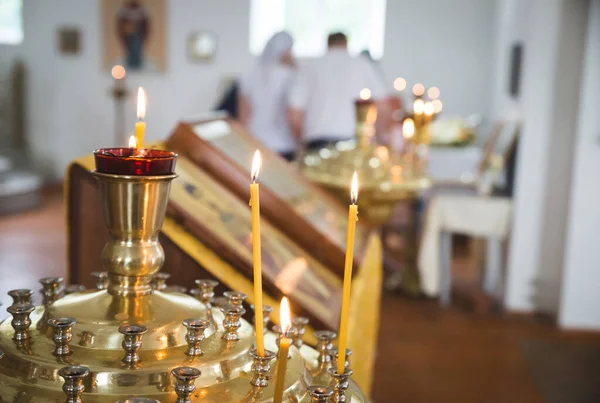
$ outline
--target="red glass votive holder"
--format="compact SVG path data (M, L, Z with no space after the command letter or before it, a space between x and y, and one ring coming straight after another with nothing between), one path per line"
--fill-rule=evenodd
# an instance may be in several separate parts
M154 149L107 148L95 150L94 152L96 171L100 173L122 175L140 176L163 175L169 175L174 173L177 154L169 151Z

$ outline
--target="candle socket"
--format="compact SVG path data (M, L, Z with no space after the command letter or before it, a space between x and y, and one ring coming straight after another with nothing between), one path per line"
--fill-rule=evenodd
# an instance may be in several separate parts
M197 295L192 294L203 303L210 309L211 305L211 299L215 296L214 290L219 284L219 282L214 280L208 279L199 279L194 281L198 287L197 291L195 290Z
M88 376L90 372L88 368L83 366L69 366L61 368L58 372L58 375L64 378L63 390L66 396L65 403L82 403L82 395L85 390L85 386L83 384L84 379Z
M269 318L270 314L272 313L273 309L271 306L267 305L263 305L263 310L262 308L263 314L263 324L264 328L268 328ZM253 324L256 325L256 313L253 317ZM253 303L250 308L254 311L255 311L255 307Z
M30 314L34 311L35 307L31 304L16 304L8 307L7 310L13 317L11 324L14 330L13 340L18 341L23 341L30 338L29 329L31 323Z
M42 284L42 288L40 291L42 295L43 299L43 305L47 307L51 305L60 298L61 288L63 281L63 277L46 277L39 280L40 284Z
M272 328L272 332L275 333L276 337L276 344L279 348L282 336L283 336L281 328L279 325L274 325Z
M236 306L242 307L243 303L247 298L247 295L241 292L233 291L227 291L222 294L228 299L229 304Z
M334 393L333 390L328 387L320 386L308 386L308 392L311 398L311 403L329 403L331 397Z
M124 335L122 346L125 351L125 355L122 360L123 363L132 367L140 361L139 352L142 345L142 336L146 333L147 329L145 325L131 325L123 325L118 328L119 332Z
M65 356L70 354L69 344L72 339L72 326L76 323L76 319L68 317L61 318L52 318L48 320L48 324L53 330L52 340L55 342L55 347L54 354L58 356Z
M277 357L275 353L269 350L264 349L264 356L259 356L256 349L251 349L249 352L253 359L253 363L251 369L253 375L250 382L253 386L262 387L268 386L268 375L270 371L271 367L270 362Z
M353 372L350 368L346 368L344 374L338 374L335 367L332 367L327 370L332 378L331 382L331 386L333 390L332 402L337 403L346 403L346 391L349 386L349 379Z
M332 359L331 356L331 351L333 347L333 341L337 336L335 332L326 330L321 330L319 331L315 331L314 334L317 340L316 348L319 353L318 361L323 364L330 363Z
M225 318L223 322L224 332L222 339L229 341L238 341L239 337L237 333L238 329L241 327L241 323L240 318L247 312L241 306L231 305L231 304L227 306L222 308L223 313L225 314Z
M332 365L333 367L337 368L337 362L339 358L339 352L338 348L332 348L331 351L332 361ZM344 367L348 369L350 365L349 361L349 357L353 354L351 350L347 348L346 350L345 359L345 363Z
M166 282L169 277L170 279L170 274L166 273L158 272L152 276L151 285L153 289L154 290L161 291L165 291L167 288Z
M201 374L200 370L192 367L176 367L171 372L176 379L175 391L177 395L176 403L190 403L192 402L190 398L195 389L195 381Z
M101 290L107 289L109 283L108 272L104 271L100 272L92 272L91 274L94 279L95 279L96 285L96 289Z
M187 332L185 337L188 347L185 353L190 356L199 356L204 354L201 348L201 345L205 338L204 331L210 327L210 321L203 319L187 319L183 321L183 325L187 328Z
M292 337L293 344L299 349L303 344L303 338L305 334L305 327L309 324L309 319L302 317L296 317L292 319L292 327L290 333Z
M24 304L32 304L32 299L33 291L30 289L14 289L16 290L11 290L7 293L13 300L13 305Z

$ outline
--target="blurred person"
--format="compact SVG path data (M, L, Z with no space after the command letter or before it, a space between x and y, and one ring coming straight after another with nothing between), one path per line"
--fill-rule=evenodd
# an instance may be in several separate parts
M240 80L240 84L238 100L239 104L238 112L240 120L244 126L248 128L252 134L270 148L276 151L285 158L289 160L293 160L297 146L297 142L293 136L287 118L288 98L295 74L295 60L292 53L293 39L289 33L281 31L275 34L270 38L256 64L252 70Z
M289 101L290 105L289 117L294 135L300 141L304 142L309 150L318 149L339 141L352 138L355 131L355 100L359 98L360 91L364 88L368 88L371 92L371 98L377 102L381 101L386 97L386 92L382 82L368 60L361 56L357 57L350 56L347 50L347 37L339 32L328 36L328 51L324 56L302 70L291 92Z

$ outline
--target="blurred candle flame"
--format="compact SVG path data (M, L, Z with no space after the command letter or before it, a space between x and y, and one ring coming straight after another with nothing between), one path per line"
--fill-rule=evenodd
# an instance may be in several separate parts
M413 110L414 114L422 114L424 110L424 102L422 99L418 99L414 101L413 106Z
M112 77L117 80L120 80L124 78L126 74L126 71L124 67L120 65L115 65L111 70Z
M356 204L357 203L358 195L358 176L356 171L355 171L352 177L351 185L351 189L350 193L352 204Z
M251 177L253 182L255 182L258 176L261 167L262 161L261 155L259 151L260 150L256 150L254 154L251 171Z
M133 134L132 136L130 136L128 144L129 146L129 148L133 148L133 149L137 148L137 143L136 138Z
M369 88L364 88L360 91L359 95L362 100L369 100L371 97L371 92Z
M428 97L433 100L437 99L440 95L440 91L438 87L430 87L427 92Z
M280 308L280 326L283 335L287 335L287 334L291 328L291 315L289 303L287 297L283 297L281 301Z
M403 77L399 77L395 79L393 84L396 91L403 91L406 87L406 81Z
M405 119L402 126L402 130L403 136L407 139L409 139L413 137L415 129L414 122L411 118L406 118L408 119Z
M425 115L428 116L432 116L434 113L434 104L431 102L425 102L423 110Z
M145 91L144 91L143 87L139 87L138 89L137 102L137 116L140 120L145 118L146 112L146 103L147 103Z
M415 83L412 89L415 96L421 96L424 94L425 90L425 89L424 85L420 83Z

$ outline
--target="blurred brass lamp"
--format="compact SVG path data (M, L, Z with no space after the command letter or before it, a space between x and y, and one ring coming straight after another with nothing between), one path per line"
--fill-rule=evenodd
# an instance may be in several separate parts
M72 290L66 294L62 278L41 279L43 306L32 305L32 291L24 289L9 292L15 302L7 310L11 316L0 323L0 402L90 402L95 403L134 402L270 402L273 398L274 358L278 347L276 334L267 332L265 356L258 357L253 347L255 339L253 326L242 318L245 295L240 293L226 293L224 306L218 308L209 302L217 282L206 280L198 280L204 288L200 299L164 287L158 288L161 279L159 271L164 261L164 252L158 240L166 211L171 182L176 176L174 169L176 155L172 153L112 149L104 154L96 152L96 177L102 199L104 220L111 236L100 257L108 276L100 288L91 290ZM330 347L332 334L317 351L305 345L292 346L284 383L285 401L304 403L317 400L315 388L319 388L319 396L337 396L335 402L348 401L366 403L367 399L352 380L342 385L328 373L332 363Z
M343 141L303 155L298 162L301 170L307 177L329 191L346 204L349 199L348 185L354 171L358 173L361 189L360 207L362 216L373 226L381 226L389 220L396 204L401 201L414 198L421 192L431 186L431 181L419 170L412 169L408 166L410 163L396 155L392 155L387 147L377 144L374 139L377 110L376 103L369 99L359 99L355 101L356 115L355 140Z

